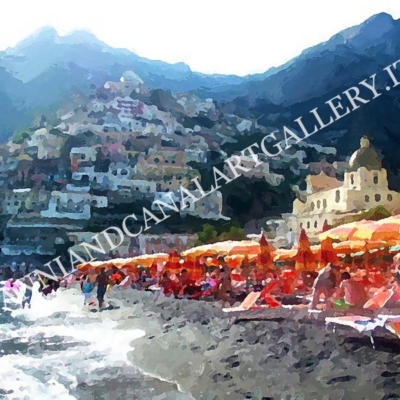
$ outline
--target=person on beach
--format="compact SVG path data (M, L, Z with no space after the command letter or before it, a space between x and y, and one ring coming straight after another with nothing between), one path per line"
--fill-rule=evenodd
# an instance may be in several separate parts
M100 310L103 306L104 301L104 297L106 292L109 279L105 271L105 267L100 269L100 274L98 275L96 279L97 291L97 297L99 304L99 305Z
M13 275L14 279L18 280L23 278L23 273L21 272L20 265L16 265L15 270Z
M182 269L182 270L179 276L180 292L178 293L185 295L192 296L197 295L201 293L201 286L197 286L195 280L189 278L187 269Z
M331 274L333 273L332 269L331 264L327 264L324 268L319 271L318 275L313 284L313 292L312 296L311 309L315 310L316 309L322 295L323 295L326 309L331 307L331 303L327 300L331 298L334 292L336 282L332 280L336 278Z
M163 293L163 294L168 296L174 293L172 281L169 276L169 272L167 271L165 271L162 275L160 282L160 285L162 289Z
M224 303L228 302L230 304L232 299L231 296L232 289L231 280L230 274L228 270L222 269L221 270L221 279L220 279L218 288L217 293L217 299L223 302Z
M3 276L3 280L6 281L7 281L13 277L13 273L10 266L8 266L4 268Z
M24 279L24 283L26 287L25 293L24 296L22 303L22 308L25 308L27 305L30 310L31 306L31 302L33 290L33 286L32 288L34 282L38 281L38 278L35 276L31 277L33 278L25 277Z
M93 302L91 302L91 297L94 286L89 277L87 277L85 283L84 281L82 289L84 296L84 305L89 305Z
M113 266L112 269L112 274L110 277L110 284L113 285L118 285L126 278L126 274L125 274L115 266Z
M361 283L354 280L348 272L343 272L341 275L341 283L336 293L340 303L344 303L345 306L353 308L362 308L364 304L368 301L368 296L366 292L365 288Z

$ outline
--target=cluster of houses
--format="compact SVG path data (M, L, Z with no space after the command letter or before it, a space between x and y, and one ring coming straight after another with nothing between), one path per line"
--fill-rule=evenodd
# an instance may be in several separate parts
M242 135L256 127L253 121L226 116L223 123L218 120L218 112L212 100L199 100L195 96L175 95L171 98L148 92L140 78L131 71L123 75L120 82L108 82L96 91L87 105L59 116L58 126L51 127L44 124L26 137L0 147L0 213L2 217L2 253L8 256L36 254L46 256L54 256L66 245L77 247L82 241L91 243L97 225L105 228L116 216L125 217L133 205L151 204L155 201L174 202L180 210L181 218L189 215L203 221L224 219L222 193L216 191L196 202L189 201L181 208L180 186L184 187L198 197L197 187L191 182L195 178L200 179L200 174L195 165L206 165L212 151L221 150L218 146L235 135ZM386 173L377 154L367 139L363 138L360 146L348 162L304 164L306 154L300 147L256 166L253 157L241 157L242 166L251 170L242 174L249 178L261 179L270 185L279 186L286 177L273 171L285 169L296 175L304 168L312 173L306 179L307 189L297 193L292 212L267 222L267 235L279 246L291 246L295 241L300 229L305 228L310 237L317 236L325 224L333 225L346 216L350 217L380 205L393 213L400 212L400 195L388 189ZM129 256L146 253L185 249L194 243L197 235L162 233L160 234L143 234L136 238L127 238L111 256ZM187 118L196 118L204 114L217 121L212 129L201 127L195 123L189 129L170 109L169 102ZM155 205L148 208L155 212L160 209ZM344 180L339 180L338 175L344 175ZM161 96L163 105L157 104ZM225 174L230 175L231 170L225 170Z

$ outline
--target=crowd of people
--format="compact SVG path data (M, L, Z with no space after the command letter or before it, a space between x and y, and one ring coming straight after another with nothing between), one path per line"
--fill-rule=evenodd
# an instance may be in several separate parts
M118 268L114 266L110 268L90 269L86 273L79 272L66 279L54 280L35 277L40 283L39 290L43 296L48 296L62 286L67 288L72 281L79 281L84 298L83 305L94 305L97 299L99 309L103 307L106 293L109 288L116 286L138 290L161 291L163 295L179 298L216 300L229 307L244 300L250 292L260 292L257 302L272 308L278 307L282 304L292 304L297 301L307 305L311 309L332 309L361 308L379 293L391 291L390 305L400 300L400 271L391 268L381 269L356 266L352 269L344 269L340 266L328 264L318 271L300 272L289 266L265 271L254 263L244 263L239 267L232 269L225 261L224 257L219 257L213 267L204 267L202 275L193 276L193 272L184 267L173 273L168 270L159 270L155 268ZM31 272L33 266L11 264L11 267L2 268L2 280L7 282L9 287L18 288L19 284L29 283L24 281L23 274ZM27 290L24 305L30 306L31 291Z
M254 263L245 263L241 266L233 269L227 265L223 257L218 257L216 267L204 267L204 274L195 278L189 269L182 268L175 273L165 270L160 271L150 268L145 269L126 270L113 267L108 270L101 269L99 274L94 270L81 277L82 289L85 299L85 303L93 303L92 294L97 286L97 299L101 308L108 288L117 285L138 290L161 291L165 296L179 298L216 300L229 307L238 302L242 302L250 292L261 292L257 302L272 308L278 307L282 304L294 304L298 302L305 304L311 309L333 309L362 308L372 298L383 291L392 291L393 295L389 304L394 301L400 300L400 271L389 268L385 269L369 268L362 266L356 266L352 269L344 269L340 266L328 264L319 271L299 272L292 267L277 268L273 271L263 271Z

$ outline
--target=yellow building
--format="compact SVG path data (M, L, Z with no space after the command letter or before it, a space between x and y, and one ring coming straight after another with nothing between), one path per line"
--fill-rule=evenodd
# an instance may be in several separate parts
M350 217L364 211L370 210L381 205L393 214L400 213L400 194L388 189L387 173L384 169L376 151L370 144L368 138L364 136L360 142L360 148L351 156L347 170L344 176L344 181L340 181L321 172L319 175L311 175L306 178L307 190L293 204L293 213L285 216L289 228L296 233L303 227L311 238L321 232L325 223L333 225L346 217Z

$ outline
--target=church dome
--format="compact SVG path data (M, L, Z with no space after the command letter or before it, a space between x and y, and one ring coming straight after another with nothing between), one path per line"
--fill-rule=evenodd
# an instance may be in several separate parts
M383 167L380 159L375 149L371 147L369 139L365 136L363 136L360 141L360 149L353 153L350 159L349 164L349 171L352 172L356 171L360 168L363 167L370 171L379 170Z

